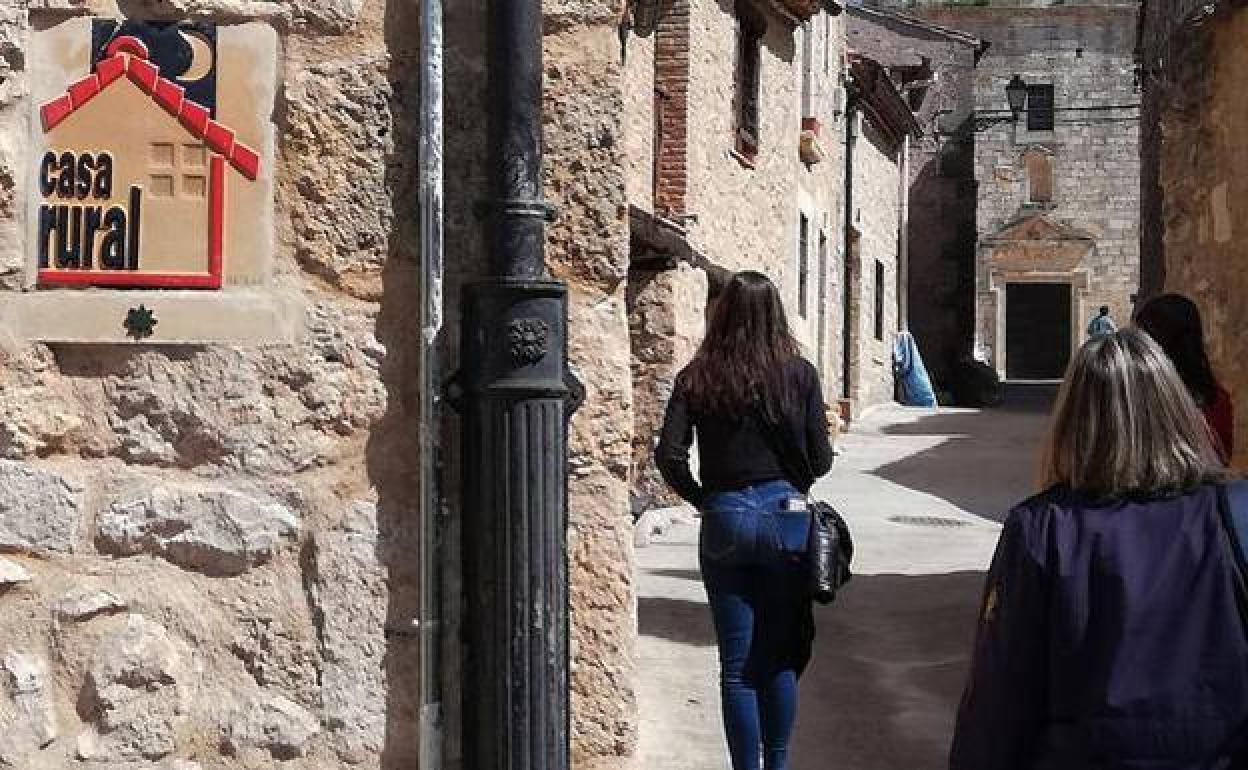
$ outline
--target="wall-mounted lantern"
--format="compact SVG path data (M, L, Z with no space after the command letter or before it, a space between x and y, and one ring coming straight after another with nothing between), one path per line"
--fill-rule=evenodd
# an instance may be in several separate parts
M1005 88L1009 108L1008 112L996 110L988 111L978 111L973 118L973 131L980 132L1004 123L1016 123L1027 108L1028 96L1028 86L1025 80L1019 75L1015 74Z
M1010 110L1015 119L1027 109L1028 93L1028 88L1027 84L1020 75L1015 74L1006 87L1006 92Z

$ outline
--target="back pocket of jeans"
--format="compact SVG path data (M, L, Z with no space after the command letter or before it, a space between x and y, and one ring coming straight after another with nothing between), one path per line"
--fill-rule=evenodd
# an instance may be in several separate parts
M780 554L792 554L805 553L808 547L810 524L810 513L806 511L795 512L783 510L766 515L769 524L767 528L771 547Z
M757 522L758 516L752 512L723 511L706 513L702 518L699 546L702 557L721 563L741 563L750 559L754 552L758 534Z

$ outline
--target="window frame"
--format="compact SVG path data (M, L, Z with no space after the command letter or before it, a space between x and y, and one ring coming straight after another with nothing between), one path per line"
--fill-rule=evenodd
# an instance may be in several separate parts
M1056 129L1055 112L1056 91L1054 84L1027 84L1027 131L1032 132L1050 132ZM1037 108L1036 101L1038 97L1041 103Z
M736 6L737 28L737 57L734 75L734 116L735 150L750 161L757 156L761 143L761 72L762 62L761 51L766 29L765 21L746 2L739 0Z
M809 281L810 247L810 219L805 212L799 212L798 241L798 274L797 278L798 306L798 314L804 320L809 318Z
M884 263L877 258L875 262L874 309L874 332L876 341L884 341L884 293L886 270Z

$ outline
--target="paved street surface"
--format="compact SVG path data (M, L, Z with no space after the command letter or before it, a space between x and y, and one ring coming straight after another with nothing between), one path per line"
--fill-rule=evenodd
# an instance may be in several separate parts
M1045 428L1046 393L1014 394L1009 408L988 411L885 408L860 421L837 445L842 453L833 472L816 487L816 495L830 500L848 519L856 541L855 577L833 607L816 609L818 633L814 661L802 681L802 701L791 767L795 770L943 770L956 706L961 691L982 581L1005 511L1033 489L1038 447ZM723 770L729 766L722 740L717 691L717 665L710 620L696 564L697 521L690 510L677 515L675 524L638 553L642 736L641 767L689 770Z

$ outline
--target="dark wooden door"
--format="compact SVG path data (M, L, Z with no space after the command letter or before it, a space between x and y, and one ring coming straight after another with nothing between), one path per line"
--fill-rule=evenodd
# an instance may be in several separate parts
M1072 343L1071 312L1071 288L1069 284L1051 283L1013 283L1006 286L1006 366L1008 378L1020 380L1050 380L1063 378L1070 359Z

